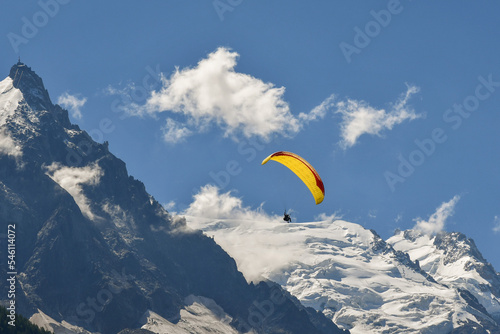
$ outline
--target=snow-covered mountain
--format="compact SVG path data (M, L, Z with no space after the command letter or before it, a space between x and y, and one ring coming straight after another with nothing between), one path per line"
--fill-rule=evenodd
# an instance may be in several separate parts
M340 220L309 223L284 224L280 218L260 221L240 219L210 219L186 216L189 226L202 229L235 258L238 266L248 278L258 281L258 275L277 282L304 304L322 312L336 323L354 333L500 333L500 328L492 318L496 306L486 307L487 302L495 304L498 300L493 291L497 291L498 274L482 258L476 248L469 248L473 244L461 235L443 233L437 236L436 246L418 239L404 243L405 239L399 234L386 243L374 231L366 229L359 225ZM477 285L469 286L473 282L460 275L467 270L458 271L442 266L443 270L425 270L433 266L422 260L424 253L429 260L439 256L444 263L467 263L468 273L474 273ZM422 258L418 263L411 260L413 255ZM488 286L486 275L493 275ZM441 279L446 272L448 280ZM432 274L441 273L435 279ZM467 257L475 259L467 262Z
M231 257L209 237L187 227L184 219L172 217L145 189L144 184L128 175L125 163L109 152L108 145L95 142L87 133L69 122L67 111L52 103L40 77L20 61L11 68L9 76L0 83L0 229L6 232L8 223L16 226L16 266L18 286L16 293L16 311L62 333L85 331L114 334L128 328L137 332L142 325L153 331L157 322L170 327L166 332L215 333L227 328L244 332L267 333L338 333L342 332L320 312L303 307L298 301L275 284L248 284ZM0 268L7 268L7 247L0 238ZM7 291L7 280L1 279L0 290ZM204 319L213 319L212 324L201 325Z
M441 232L436 235L431 236L415 230L399 231L386 241L396 249L408 253L411 259L416 262L438 282L453 288L470 292L495 320L500 324L500 274L495 271L491 264L484 259L473 240L458 232L447 233Z

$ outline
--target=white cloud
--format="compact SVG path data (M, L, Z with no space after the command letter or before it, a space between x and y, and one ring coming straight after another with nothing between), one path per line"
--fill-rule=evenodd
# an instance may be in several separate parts
M500 232L500 218L499 216L495 216L494 219L494 224L493 231L496 233Z
M254 210L248 207L243 207L242 200L239 198L232 196L230 191L225 193L220 194L217 186L211 185L207 185L200 188L200 192L195 195L193 201L184 213L185 215L215 219L231 219L250 220L267 221L281 219L277 216L270 216L263 211L262 206Z
M75 95L70 95L67 91L60 96L59 97L57 103L63 107L64 108L68 108L71 113L72 117L73 117L77 119L82 119L81 109L85 104L87 100L87 98L83 97L84 98L79 98Z
M416 224L413 228L423 232L427 234L434 234L443 230L447 219L454 214L454 210L455 206L459 200L461 196L455 195L450 201L442 203L441 206L437 208L436 212L431 215L427 221L420 218L415 219Z
M286 229L299 225L284 223L281 215L270 215L264 212L261 206L255 210L244 206L240 198L232 196L230 192L220 193L216 186L208 185L201 188L199 193L194 196L194 200L184 213L189 227L203 230L208 235L214 237L215 241L235 259L239 269L245 276L246 280L256 282L260 281L265 273L273 271L301 258L304 254L303 247L297 247L304 244L303 238L299 236L291 236Z
M177 205L177 203L176 202L172 200L167 203L163 203L162 205L165 210L172 216L177 216L178 214L179 213L175 210Z
M163 204L163 207L168 211L169 211L173 210L176 206L176 205L175 201L170 201L170 202Z
M187 137L191 135L192 131L178 122L170 118L167 118L165 126L162 128L163 132L163 138L165 142L174 144L183 141Z
M383 109L377 109L369 105L365 101L348 100L337 103L337 113L342 114L341 133L342 140L341 143L344 148L349 148L356 144L358 138L364 134L380 135L383 130L390 129L406 120L413 120L422 116L416 113L412 108L406 104L411 96L419 91L419 88L412 86L408 86L407 92L401 96L399 100L393 104L390 112Z
M319 105L314 108L308 113L300 113L299 115L299 119L305 122L308 122L317 120L318 118L323 119L325 116L327 111L335 106L335 102L334 102L336 97L335 94L332 94L327 98Z
M16 142L9 134L7 130L3 129L0 129L0 155L8 155L16 157L18 157L22 155L21 147Z
M62 166L57 163L52 163L51 165L46 167L47 172L46 174L50 177L71 195L74 199L80 210L88 219L93 220L97 217L92 212L90 208L89 202L83 192L81 185L85 184L90 185L95 185L99 183L100 178L103 174L103 172L97 164L79 168Z
M334 214L328 215L325 213L321 213L313 218L317 221L331 222L342 219L342 216L337 212L332 213Z
M247 138L257 136L267 140L274 134L292 135L300 131L300 123L290 112L288 104L283 98L285 87L276 87L271 83L266 83L247 74L236 72L235 68L239 54L226 48L221 47L204 58L193 68L176 69L169 79L162 77L163 87L158 91L153 91L144 106L133 105L128 107L128 111L134 114L154 114L168 111L182 114L187 118L183 128L188 128L192 131L202 132L214 124L224 130L224 135L236 137L242 135Z
M132 82L122 89L117 89L110 86L106 90L107 94L123 96L120 102L113 107L124 111L126 115L139 116L177 113L176 121L168 117L163 129L163 139L169 143L178 143L194 133L202 133L213 127L221 129L226 137L237 139L257 136L268 142L274 135L293 137L310 122L322 119L331 111L342 115L341 129L342 143L345 148L353 146L362 134L380 135L383 130L390 129L406 120L412 120L422 116L417 114L407 105L409 98L419 90L416 86L408 86L407 92L391 105L389 111L375 108L363 101L352 100L338 101L336 95L332 94L309 112L301 112L296 118L291 112L288 104L284 99L285 87L277 87L273 84L235 70L239 54L224 47L220 47L200 61L195 67L178 68L168 77L161 73L161 88L150 92L148 87L137 87Z

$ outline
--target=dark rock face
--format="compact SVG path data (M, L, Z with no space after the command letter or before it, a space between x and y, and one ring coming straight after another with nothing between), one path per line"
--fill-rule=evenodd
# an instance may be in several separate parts
M22 147L22 157L0 155L0 227L3 232L8 224L16 224L16 265L18 273L19 289L17 293L18 311L29 316L39 309L57 321L65 320L88 330L114 334L128 328L137 328L139 319L149 309L174 322L178 319L185 297L192 294L211 298L233 318L233 326L243 332L253 329L260 333L342 333L336 326L319 313L306 309L277 286L263 283L257 285L247 284L243 276L237 269L235 261L210 238L197 231L188 230L183 219L175 219L148 193L141 182L128 175L125 164L108 151L107 145L94 142L87 133L70 123L66 111L52 103L40 77L24 64L18 63L11 68L10 75L16 88L20 89L24 98L5 125L11 135ZM273 309L263 309L259 318L252 318L258 307L271 302ZM0 265L4 268L6 256L4 246L0 251ZM5 292L6 282L1 280L0 289Z
M492 265L482 256L473 239L467 237L463 234L459 232L452 232L448 233L445 232L437 234L433 244L439 249L443 251L445 255L444 264L450 263L466 256L472 259L465 265L464 269L469 271L474 269L486 280L491 283L487 289L495 296L500 298L500 274L496 272Z
M487 263L487 262L477 248L473 240L468 238L463 234L459 232L442 232L437 234L434 243L437 249L445 251L446 256L444 260L445 265L449 263L454 262L460 258L466 255L470 256L474 258L483 263Z

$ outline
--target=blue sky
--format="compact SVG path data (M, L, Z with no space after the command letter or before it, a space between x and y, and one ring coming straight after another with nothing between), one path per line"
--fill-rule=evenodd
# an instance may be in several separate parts
M72 120L99 141L108 140L110 151L126 162L130 174L144 182L149 193L176 212L186 211L201 188L208 184L218 185L220 194L230 191L252 210L262 209L269 214L281 214L287 207L297 221L311 221L322 215L340 214L344 219L376 230L385 239L397 228L406 229L437 217L445 202L444 230L462 232L474 239L487 259L499 270L500 212L500 149L497 130L500 122L499 4L449 1L433 2L400 1L330 2L224 0L197 2L175 1L93 1L43 0L24 3L4 1L1 16L0 65L5 77L18 56L42 77L53 100L69 108ZM325 201L317 207L303 183L277 163L259 164L268 154L281 150L291 151L303 156L318 170L326 186Z

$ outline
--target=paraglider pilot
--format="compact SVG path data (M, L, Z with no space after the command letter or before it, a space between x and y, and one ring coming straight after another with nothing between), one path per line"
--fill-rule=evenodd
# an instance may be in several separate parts
M292 220L289 214L286 213L286 211L285 209L283 220L287 222L287 223L291 223L292 221Z

